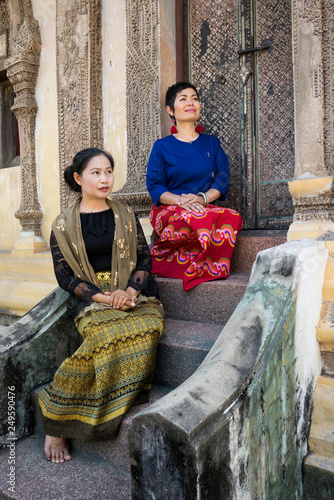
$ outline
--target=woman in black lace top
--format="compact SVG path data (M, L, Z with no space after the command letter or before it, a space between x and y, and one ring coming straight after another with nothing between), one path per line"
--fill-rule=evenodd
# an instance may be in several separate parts
M158 290L151 273L151 256L140 223L131 208L111 201L107 198L113 187L113 159L109 154L99 149L89 148L78 153L74 158L73 164L65 170L65 180L74 191L81 192L81 198L69 209L59 215L53 224L50 242L56 277L60 286L69 293L68 310L84 340L78 350L59 367L51 384L40 393L39 402L46 435L45 450L48 459L55 463L71 459L66 438L89 440L110 439L116 435L125 413L132 404L139 404L147 401L152 381L157 345L163 331L162 308L158 299Z
M95 273L110 270L110 260L112 245L114 239L115 223L113 211L109 208L108 210L102 212L92 213L80 213L82 233L86 248L88 258L95 272ZM90 304L94 294L100 291L99 287L81 280L75 276L71 268L67 263L60 250L55 235L51 231L50 244L53 257L55 273L59 286L65 290L70 294L67 304L67 308L69 316L74 318L78 315L81 308ZM137 267L132 273L129 279L128 285L137 291L148 297L153 296L159 299L159 291L153 276L150 274L152 265L150 252L141 226L136 215L137 241Z

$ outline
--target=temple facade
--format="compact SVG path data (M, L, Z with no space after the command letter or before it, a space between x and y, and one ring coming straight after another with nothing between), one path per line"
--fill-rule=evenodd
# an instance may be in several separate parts
M170 124L164 105L164 96L168 85L186 79L197 85L202 103L201 121L205 131L218 137L229 158L231 179L226 205L239 211L244 220L244 231L271 234L286 232L288 241L308 238L328 241L327 248L332 251L334 207L333 184L334 158L334 0L141 0L0 0L0 314L5 325L24 314L55 288L49 241L51 223L61 210L71 205L75 198L64 182L63 172L77 151L90 146L102 148L110 152L115 159L115 181L113 197L131 205L141 217L148 237L150 232L147 216L152 203L146 189L145 176L148 159L154 140L169 134ZM334 268L329 259L326 274L327 285L322 313L325 322L333 299L332 284ZM319 342L326 346L329 371L333 370L334 334L327 331Z
M238 0L201 2L196 0L183 1L151 0L136 2L125 0L114 2L95 1L14 0L1 2L0 42L1 124L1 231L0 248L2 252L23 251L41 252L47 250L50 224L57 213L73 201L64 182L62 172L77 151L88 146L103 147L115 156L115 196L126 199L144 216L151 205L145 186L146 165L153 141L169 132L169 125L163 102L166 88L175 81L187 78L198 86L202 102L202 119L205 132L217 135L228 155L231 167L231 180L227 204L241 212L245 229L289 229L291 239L304 232L328 230L331 226L332 204L331 198L334 142L333 119L333 31L330 0L314 2L288 0L273 2Z

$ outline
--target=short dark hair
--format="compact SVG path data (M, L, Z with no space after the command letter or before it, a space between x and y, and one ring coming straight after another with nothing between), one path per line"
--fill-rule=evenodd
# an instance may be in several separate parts
M103 150L96 148L88 148L78 152L73 159L73 163L65 169L64 174L64 178L70 189L76 192L81 192L81 186L75 181L74 176L75 171L79 176L84 171L89 161L94 157L104 155L109 160L112 170L114 170L114 161L112 156L107 152Z
M196 92L198 99L199 97L198 92L195 86L189 82L187 81L182 81L184 82L180 82L176 83L168 88L166 94L165 105L170 107L174 113L174 104L177 94L183 90L188 89L186 88L191 88Z

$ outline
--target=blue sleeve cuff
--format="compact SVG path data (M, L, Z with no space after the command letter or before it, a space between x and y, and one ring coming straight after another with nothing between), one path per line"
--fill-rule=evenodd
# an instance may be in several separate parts
M221 196L217 199L223 201L227 198L226 197L228 189L228 185L221 183L221 184L217 181L215 181L210 187L210 188L218 190L221 194Z

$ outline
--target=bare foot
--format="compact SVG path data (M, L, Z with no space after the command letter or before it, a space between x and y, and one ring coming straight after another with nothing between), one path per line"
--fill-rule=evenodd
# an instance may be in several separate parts
M45 451L47 459L52 461L52 463L61 463L71 460L71 457L66 439L52 436L46 435L45 442Z

